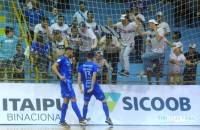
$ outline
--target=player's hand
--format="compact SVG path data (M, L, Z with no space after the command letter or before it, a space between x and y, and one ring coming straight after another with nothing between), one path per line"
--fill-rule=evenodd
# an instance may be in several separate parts
M66 78L63 76L59 76L59 79L66 82Z
M84 90L82 89L80 89L81 94L84 94Z
M23 35L22 37L23 39L27 39L28 36L27 35Z
M109 25L110 24L112 23L112 19L110 18L109 17L107 21Z
M93 91L93 89L91 88L88 90L86 91L89 93Z
M72 64L75 65L76 64L76 60L74 56L72 59Z
M110 67L110 71L113 71L113 69L114 68Z

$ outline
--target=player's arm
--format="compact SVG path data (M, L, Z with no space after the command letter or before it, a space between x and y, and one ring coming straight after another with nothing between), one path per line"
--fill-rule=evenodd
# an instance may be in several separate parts
M168 23L167 25L165 35L166 36L170 36L170 29Z
M146 36L148 34L145 32L143 32L139 29L141 25L137 25L136 30L140 36Z
M161 30L159 33L156 26L154 30L155 32L155 36L157 41L160 42L162 40L163 36L159 34L163 33L164 35L164 31L163 29L161 33Z
M44 28L46 28L47 37L50 38L48 39L52 41L53 40L53 36L52 36L50 28L49 29L48 25Z
M59 65L56 61L52 66L52 69L55 74L61 79L59 80L65 81L66 80L65 77L62 76L59 72L57 68L59 67Z
M27 35L23 35L18 39L18 43L21 43L21 41L26 39L27 37Z
M109 69L111 71L113 71L113 68L110 66L109 65L106 59L104 63L104 64L108 70Z
M95 49L97 46L98 41L97 38L92 30L90 30L90 36L92 40L93 38L93 46L92 44L91 49Z
M97 72L93 72L92 79L91 88L87 91L89 92L93 91L95 82L95 80L96 82Z
M165 43L166 43L170 46L172 47L176 47L176 45L175 45L169 41L165 38Z
M117 25L112 23L112 19L110 18L108 18L107 22L108 20L108 26L111 28L117 28Z
M136 16L132 13L131 12L130 16L135 22L137 25L141 25L141 23L137 20Z
M81 79L82 79L81 73L78 73L78 82L79 88L81 93L83 94L84 92L82 88L82 83Z
M97 38L95 38L92 46L90 47L93 49L95 49L97 46L98 41Z
M36 42L37 41L38 33L36 32L34 32L34 35L33 42Z
M20 72L23 72L24 68L24 62L23 60L20 70Z

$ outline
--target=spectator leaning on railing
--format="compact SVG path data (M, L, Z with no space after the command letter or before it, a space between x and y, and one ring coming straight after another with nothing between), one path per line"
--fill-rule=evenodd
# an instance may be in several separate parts
M14 29L10 27L6 26L5 30L5 34L7 34L0 37L0 79L1 81L3 77L4 79L4 74L3 72L6 67L8 74L7 72L7 77L10 78L12 78L11 69L12 71L12 64L13 56L15 53L16 52L14 48L16 47L17 43L21 44L21 41L28 36L25 35L21 37L20 38L14 35Z

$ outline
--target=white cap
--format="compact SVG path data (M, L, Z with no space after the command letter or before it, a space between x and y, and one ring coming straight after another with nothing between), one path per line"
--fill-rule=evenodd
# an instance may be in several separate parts
M103 51L99 50L95 53L97 54L101 54L99 55L103 56Z
M120 18L120 20L124 20L128 18L126 18L127 15L126 14L122 14Z
M191 44L188 46L194 49L196 48L196 44Z
M135 17L140 18L144 23L145 21L145 17L141 14L139 14Z
M175 46L175 48L179 48L183 46L180 44L179 44Z
M153 19L151 19L147 22L150 23L159 24Z
M160 11L156 13L156 15L163 16L163 13Z

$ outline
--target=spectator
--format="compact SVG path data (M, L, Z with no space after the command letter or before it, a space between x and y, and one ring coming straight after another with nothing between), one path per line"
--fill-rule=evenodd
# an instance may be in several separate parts
M107 34L105 35L107 36L102 37L102 39L100 41L100 45L104 46L103 47L102 49L104 50L104 58L107 59L108 63L111 63L112 69L113 67L111 82L113 83L111 84L116 84L117 80L117 74L118 66L119 58L120 44L117 38L113 36L109 33Z
M87 12L87 16L86 23L88 27L89 27L94 31L96 28L97 24L94 20L94 15L93 11L89 11Z
M5 67L7 70L7 77L8 79L12 78L12 72L11 74L12 68L12 63L13 57L16 51L12 49L15 48L18 43L21 44L21 41L26 38L26 35L25 35L21 37L20 38L14 35L14 29L10 27L6 26L5 30L5 34L7 34L0 37L0 80L2 80L4 76L4 72L3 74Z
M86 21L87 16L87 12L88 12L85 8L85 2L84 1L80 1L79 4L79 6L80 10L75 13L73 17L74 20L76 17L78 24L82 21Z
M16 50L17 52L13 57L13 69L14 67L13 80L14 78L16 83L19 82L24 82L25 76L24 67L25 59L25 55L23 54L23 50L22 45L18 43L16 46Z
M41 23L36 25L34 29L34 37L33 42L36 42L37 41L37 37L40 36L42 36L47 44L48 42L49 44L50 39L52 39L52 36L50 34L50 27L48 25L48 18L44 17L43 18L42 16Z
M44 13L41 9L40 11L39 3L35 1L31 4L33 5L32 9L27 9L24 11L24 15L27 21L28 21L28 25L31 37L29 39L31 38L33 41L34 35L34 31L35 25L39 24L41 20L44 15Z
M135 40L135 44L134 48L135 54L135 58L133 58L132 57L131 62L138 63L142 63L141 56L143 49L143 37L141 36L137 33L136 32ZM144 30L146 30L145 27L145 18L140 12L139 14L139 9L138 7L134 7L130 10L130 14L128 9L126 12L127 15L131 15L131 14L135 15L138 21L142 26L140 26L140 30L146 31ZM132 22L135 20L131 19L129 20ZM129 56L133 57L132 55Z
M53 60L55 60L59 58L60 56L64 55L65 49L65 48L69 46L67 38L63 39L62 36L61 31L57 30L53 32L53 39L52 48L53 52L52 57L53 55Z
M81 37L81 41L82 41L80 46L79 47L79 66L83 64L86 60L87 54L94 50L97 46L97 39L95 35L92 30L93 29L89 29L86 24L86 22L82 21L79 25L79 33Z
M49 18L49 24L51 25L58 22L58 8L57 7L53 7L53 8L52 12L53 16Z
M113 68L109 66L109 65L106 59L103 58L103 52L101 51L97 51L93 62L95 64L98 66L97 77L97 81L98 79L99 83L101 83L105 84L106 82L106 78L107 70L110 69L108 70L113 71ZM106 66L106 70L104 69Z
M129 55L132 50L132 49L135 45L135 41L134 39L136 34L136 30L137 24L139 24L138 20L136 19L135 15L131 15L131 18L133 18L135 22L129 22L130 19L129 16L130 15L124 14L120 17L121 22L119 22L116 24L112 24L112 19L110 19L109 17L108 22L109 27L114 28L118 28L120 30L121 40L121 44L120 59L120 63L122 67L122 69L120 73L121 75L129 77L130 76L129 71L130 71L129 64Z
M62 37L63 38L67 38L69 33L69 26L66 24L64 24L64 16L62 15L58 15L58 22L53 24L52 26L51 24L51 33L52 35L53 31L57 30L61 31Z
M74 66L74 70L73 70L75 75L76 73L77 75L76 71L77 73L76 68L77 62L79 62L79 47L81 43L81 37L78 32L78 28L76 26L72 26L71 29L71 33L69 35L68 39L69 47L71 47L74 51L73 50L74 54L72 55L74 55L76 62Z
M100 38L100 32L98 31L98 27L96 22L94 20L94 15L93 11L88 11L87 13L87 17L86 22L87 26L92 29L95 34L96 35L99 40Z
M37 42L32 43L31 50L31 55L33 56L34 60L34 65L33 65L35 69L37 67L40 72L42 72L42 78L46 79L48 68L47 64L48 60L52 60L52 58L49 53L49 48L47 43L45 43L44 38L42 36L38 36L37 38ZM44 82L46 82L45 79Z
M182 67L183 63L184 63L188 65L194 65L194 63L192 63L186 59L184 55L182 54L179 46L178 46L174 49L174 53L171 53L169 57L168 72L168 76L169 84L177 85L178 84L182 84ZM196 66L196 63L195 64Z
M183 76L183 84L186 85L195 85L196 83L196 78L197 68L198 60L200 60L200 56L199 52L197 52L195 51L196 47L196 44L190 44L189 47L189 51L184 54L184 55L188 61L189 61L194 64L190 65L186 65L184 69Z
M147 74L152 72L153 66L153 60L161 58L164 54L165 47L164 34L164 29L162 28L157 28L158 23L153 19L151 19L148 21L150 30L146 32L141 32L138 25L137 29L140 35L145 36L146 34L147 38L147 41L150 47L148 51L146 51L146 53L141 56L144 66L144 73L141 73L142 76L145 72Z
M158 28L160 28L160 27L164 29L165 33L165 36L170 36L170 31L169 24L163 21L163 13L161 12L157 12L159 13L156 13L158 25Z
M174 31L173 34L174 32L172 39L175 41L172 43L166 40L165 41L168 45L172 46L171 51L171 53L174 53L174 49L176 46L180 46L181 50L182 53L183 51L183 45L180 41L181 36L182 36L180 32L178 31Z
M135 53L135 63L142 63L141 57L143 50L143 45L144 47L143 41L143 37L137 33L136 32L135 41L135 47L134 45ZM143 15L141 14L137 14L136 16L137 20L141 23L140 30L146 31L144 30L146 30L145 27L145 19Z
M135 0L131 3L130 8L131 11L137 8L137 9L140 14L144 14L144 10L148 9L147 8L147 4L145 0Z

